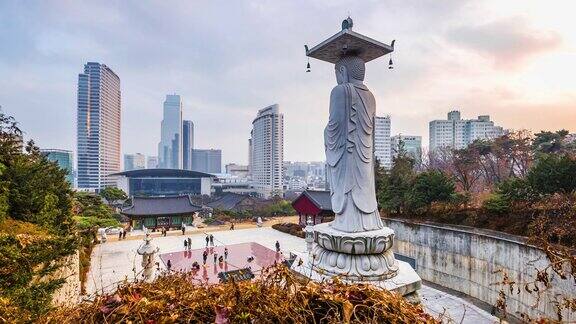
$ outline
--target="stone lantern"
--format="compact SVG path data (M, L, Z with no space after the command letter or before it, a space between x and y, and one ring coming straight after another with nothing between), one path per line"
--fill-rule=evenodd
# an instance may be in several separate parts
M143 273L144 281L150 282L150 281L154 280L155 276L155 257L159 250L160 249L151 242L152 238L150 237L150 233L146 233L146 235L144 239L144 243L138 248L137 253L142 256L142 262L141 264L143 268Z

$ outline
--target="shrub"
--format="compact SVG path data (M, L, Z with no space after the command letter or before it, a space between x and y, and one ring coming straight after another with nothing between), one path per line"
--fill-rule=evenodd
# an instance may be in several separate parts
M453 180L439 171L430 171L428 172L422 172L416 176L408 195L408 204L413 209L417 209L425 207L429 208L432 203L437 202L446 202L450 200L455 192L455 188Z
M101 218L93 217L77 216L73 217L75 218L78 229L88 229L104 227L120 227L120 222L113 218Z
M510 178L503 181L497 186L496 192L509 202L525 202L529 203L534 202L538 199L538 193L535 191L527 180L519 178Z
M299 224L289 223L278 223L280 224L276 224L272 225L272 228L279 231L292 235L303 238L305 237L305 233L302 228Z
M527 179L530 186L540 193L546 194L561 193L569 193L576 190L576 160L568 155L550 154L543 154L538 160L534 167L528 172Z
M510 204L508 200L501 195L497 194L492 194L490 197L483 202L483 208L486 210L491 213L498 214L502 214L508 212L510 209Z
M114 294L95 297L94 301L87 301L71 309L61 309L47 315L41 322L60 323L115 323L119 322L166 323L372 323L437 323L436 319L425 312L421 305L414 305L398 294L369 285L358 284L354 285L345 284L338 281L317 283L306 280L299 281L284 265L280 264L275 267L265 269L261 277L252 281L233 282L211 285L199 285L187 274L176 274L160 276L154 283L141 282L121 285Z

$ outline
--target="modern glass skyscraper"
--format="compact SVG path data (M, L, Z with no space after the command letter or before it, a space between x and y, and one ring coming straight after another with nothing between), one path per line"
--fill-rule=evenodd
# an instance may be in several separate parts
M46 156L47 159L51 161L56 162L60 168L66 170L68 173L65 179L74 187L74 183L73 164L74 166L73 157L73 152L68 150L54 149L40 149L41 153Z
M192 152L194 148L194 125L192 121L188 120L184 120L183 123L183 168L187 170L192 170Z
M77 96L77 120L78 188L82 189L95 190L116 185L116 178L107 175L120 172L121 152L121 102L120 79L110 68L103 64L95 62L88 62L84 67L84 73L79 74Z
M279 110L279 105L275 104L258 111L258 113L252 124L251 139L249 142L249 156L250 172L252 181L259 194L265 198L277 195L283 196L283 150L284 130L283 115Z
M159 168L182 169L182 102L179 95L167 95L163 107L163 119L161 125L161 140L158 146L158 160Z

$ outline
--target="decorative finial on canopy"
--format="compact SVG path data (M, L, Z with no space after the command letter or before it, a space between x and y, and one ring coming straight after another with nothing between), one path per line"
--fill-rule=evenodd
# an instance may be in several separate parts
M343 19L342 26L342 30L351 30L353 26L353 20L352 20L349 15L348 18L344 20Z

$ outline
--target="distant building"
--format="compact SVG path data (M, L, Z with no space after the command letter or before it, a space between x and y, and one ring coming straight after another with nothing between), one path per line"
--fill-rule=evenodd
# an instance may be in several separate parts
M234 163L230 163L225 166L225 169L226 173L239 178L248 178L248 166L246 165L239 165Z
M391 129L391 121L389 116L382 117L376 116L375 119L374 144L374 155L378 160L381 166L388 169L391 168L392 164L391 145L390 141Z
M193 149L192 152L192 167L193 171L203 172L208 173L221 173L222 159L222 151L218 149Z
M227 211L243 212L248 211L253 211L256 209L258 201L257 199L248 195L244 195L235 193L224 193L220 198L207 204L207 206L212 208L216 210Z
M153 169L158 168L158 157L154 156L148 156L146 166L147 169Z
M246 195L257 196L257 191L252 185L251 181L246 178L242 178L234 176L227 174L219 174L213 179L212 186L212 194L217 196L221 195L225 193L234 193Z
M120 171L121 165L121 102L120 79L110 68L103 64L89 61L84 67L84 73L79 74L78 78L77 101L77 151L78 155L77 166L78 173L77 180L78 188L88 190L96 190L116 184L116 179L109 175Z
M68 150L54 149L40 149L41 153L46 156L46 158L50 161L56 162L58 166L62 169L67 171L66 180L74 187L74 170L73 172L74 165L73 156L73 152Z
M283 114L281 114L278 105L274 104L258 111L256 118L252 122L253 127L251 133L251 138L249 142L249 165L251 178L254 186L262 197L267 198L277 195L282 196L284 183L283 174L283 157L284 131Z
M192 152L194 148L194 125L192 121L188 120L184 120L183 123L183 169L189 170L193 170L192 165Z
M147 168L146 167L146 158L143 154L139 153L134 153L136 154L125 154L124 157L124 171L143 169Z
M163 119L161 123L161 140L158 146L158 164L159 168L182 169L182 102L179 95L167 95L163 105Z
M415 164L420 164L422 161L422 136L402 135L397 135L392 137L391 138L392 154L394 157L397 156L400 146L401 141L403 145L403 148L409 156L411 156L414 160Z
M503 127L495 126L488 115L481 115L476 119L462 120L459 111L452 111L448 113L447 120L434 120L429 123L429 147L431 151L445 147L459 149L465 148L473 142L479 139L493 139L498 137L504 135Z
M142 170L136 170L126 171L115 174L118 178L117 182L117 187L123 190L130 196L167 196L190 195L210 195L213 175L195 171L176 169L144 169Z

